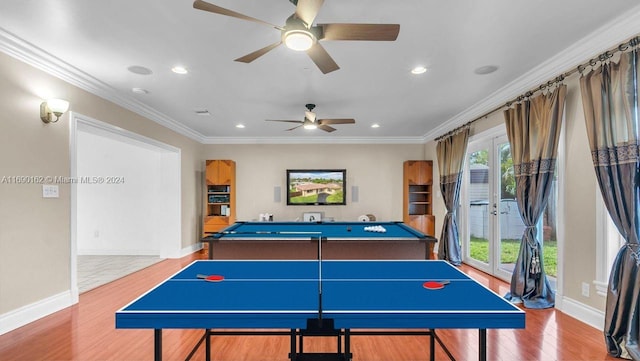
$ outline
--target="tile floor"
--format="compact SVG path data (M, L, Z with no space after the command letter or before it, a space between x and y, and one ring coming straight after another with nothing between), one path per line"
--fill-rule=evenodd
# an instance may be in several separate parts
M139 256L119 255L113 256L93 255L78 256L78 282L79 292L82 293L125 276L154 264L163 260L157 256Z

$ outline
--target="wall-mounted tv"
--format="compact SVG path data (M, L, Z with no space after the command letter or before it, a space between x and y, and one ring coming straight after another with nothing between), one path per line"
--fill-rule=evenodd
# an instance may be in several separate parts
M286 171L287 181L287 205L346 205L346 169L317 169L313 170L303 169L291 169Z

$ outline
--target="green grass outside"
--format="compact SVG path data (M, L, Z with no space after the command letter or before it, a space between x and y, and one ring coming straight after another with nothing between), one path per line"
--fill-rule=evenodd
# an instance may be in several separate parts
M548 276L557 277L557 243L554 239L550 241L545 241L543 245L543 259L545 271ZM504 239L501 243L502 250L501 259L501 264L515 264L518 255L520 244L520 240ZM487 239L471 237L470 248L470 254L471 258L487 263L488 263L489 247L489 243Z
M317 201L317 197L319 197L315 194L308 196L304 196L292 197L291 202L294 203L316 203ZM343 191L339 191L327 197L327 203L337 203L342 202L343 198Z

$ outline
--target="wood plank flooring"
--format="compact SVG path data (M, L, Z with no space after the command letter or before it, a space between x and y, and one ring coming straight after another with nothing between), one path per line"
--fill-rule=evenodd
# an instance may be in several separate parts
M153 360L153 330L116 330L114 326L115 311L191 262L204 256L197 253L177 260L166 260L128 276L82 294L78 304L8 333L0 336L0 359L9 361L68 360L90 361L99 360ZM518 360L618 360L607 355L601 330L597 330L554 309L542 310L527 310L525 330L488 330L488 359L509 361ZM219 336L212 339L213 361L286 361L290 342L286 336ZM354 336L351 343L355 361L415 361L428 360L428 339L424 336ZM163 355L165 360L184 360L202 334L201 330L164 330L163 335ZM478 356L478 330L439 330L438 333L458 360L476 360ZM508 291L508 284L464 265L462 270L502 295ZM334 351L335 339L321 338L317 339L305 339L305 350L311 352ZM446 354L437 346L436 360L447 360ZM201 347L192 360L204 360L204 351Z

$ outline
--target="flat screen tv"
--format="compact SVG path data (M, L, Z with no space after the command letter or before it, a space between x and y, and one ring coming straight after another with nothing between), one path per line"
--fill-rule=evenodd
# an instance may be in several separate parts
M286 171L287 181L287 205L346 205L346 169L318 169L314 170L302 169L291 169Z

